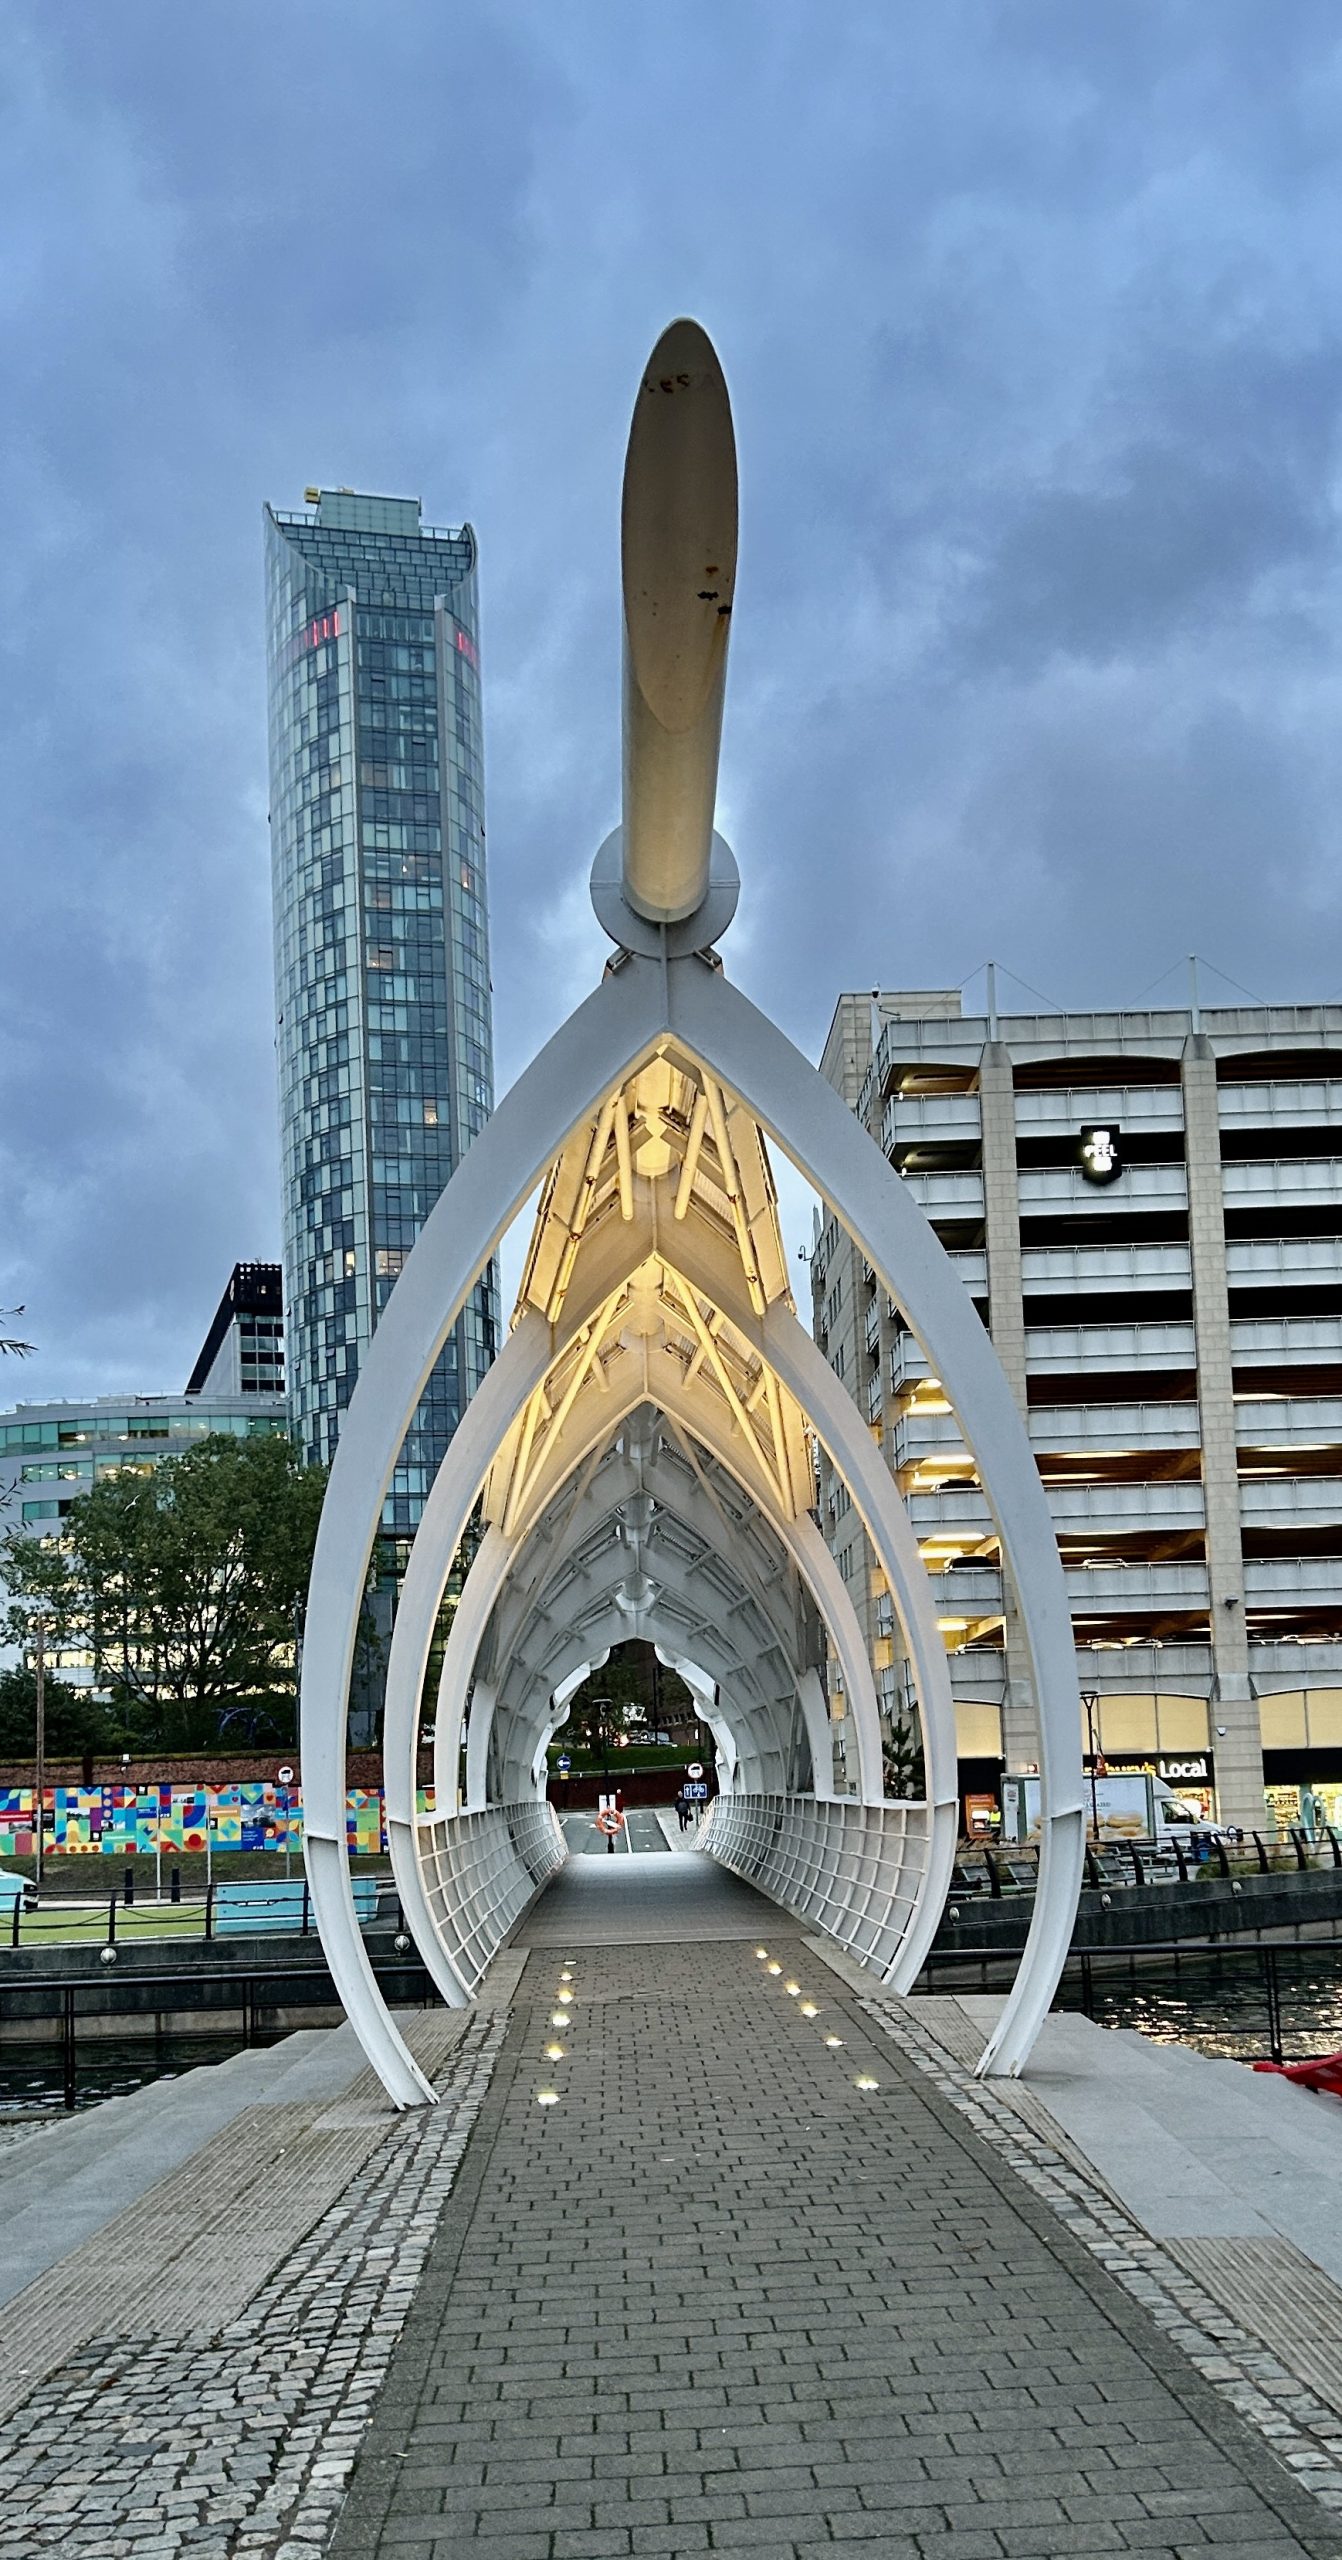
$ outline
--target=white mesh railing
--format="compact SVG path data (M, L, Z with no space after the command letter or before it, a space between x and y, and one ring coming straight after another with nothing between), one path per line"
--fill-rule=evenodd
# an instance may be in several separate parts
M422 1817L417 1826L418 1857L426 1893L439 1938L468 1993L473 1995L503 1940L540 1888L565 1861L567 1853L557 1820L549 1804L532 1800L445 1817Z
M887 1979L910 1925L927 1865L930 1830L927 1805L908 1801L871 1805L798 1796L725 1794L713 1801L696 1842L729 1869L832 1938L859 1963Z

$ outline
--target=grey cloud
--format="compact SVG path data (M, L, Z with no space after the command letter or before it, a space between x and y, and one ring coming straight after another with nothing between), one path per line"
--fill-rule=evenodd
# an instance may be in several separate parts
M695 308L718 336L734 392L743 463L743 563L723 775L746 893L727 963L814 1048L840 985L959 980L987 951L1069 1001L1131 996L1192 941L1265 993L1316 992L1337 917L1334 518L1339 183L1329 113L1337 28L1322 0L1076 6L1073 0L949 0L935 12L704 0L656 13L605 0L566 15L520 0L473 13L371 0L119 0L115 9L19 0L0 143L0 210L10 247L0 407L11 464L0 566L6 928L0 959L0 1299L26 1298L42 1354L13 1390L170 1385L183 1376L232 1259L277 1246L259 515L315 477L420 493L437 521L474 520L481 538L494 965L500 1069L506 1082L602 964L582 880L618 799L617 474L644 349L673 310Z
M1129 452L1108 489L1039 491L1024 505L994 551L968 607L965 636L971 661L1021 669L1054 655L1102 662L1155 649L1237 604L1248 605L1260 579L1286 563L1303 561L1330 537L1325 507L1266 471L1245 477L1187 451L1149 445Z

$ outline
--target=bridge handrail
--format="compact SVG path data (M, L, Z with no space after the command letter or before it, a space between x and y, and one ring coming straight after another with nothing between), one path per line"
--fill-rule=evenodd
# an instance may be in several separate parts
M880 1980L888 1979L897 1962L914 1913L928 1855L930 1828L928 1806L913 1800L866 1806L854 1800L727 1793L714 1800L696 1838L721 1864L821 1930Z
M445 1952L464 1999L473 1998L492 1960L538 1891L568 1856L554 1811L545 1800L533 1799L461 1813L421 1817L415 1826L415 1848L429 1905Z

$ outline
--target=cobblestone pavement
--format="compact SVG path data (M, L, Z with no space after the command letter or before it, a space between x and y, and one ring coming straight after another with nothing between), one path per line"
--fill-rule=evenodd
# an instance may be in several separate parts
M314 2195L279 2268L259 2235L246 2282L235 2265L249 2228L219 2208L166 2263L126 2241L124 2317L114 2317L117 2223L89 2279L98 2328L60 2335L62 2286L78 2311L84 2250L52 2273L48 2373L0 2423L0 2560L67 2550L74 2560L314 2560L605 2559L757 2550L791 2560L855 2544L886 2560L1061 2560L1066 2553L1341 2555L1342 2416L1312 2394L1303 2350L1293 2372L1134 2225L1024 2090L975 2085L966 2066L977 2037L945 2002L894 2004L846 1984L770 1906L697 1862L651 1858L556 1886L525 1924L532 1949L513 2016L427 2017L411 2028L449 2103L389 2120L367 2073L320 2120L337 2140L377 2119L372 2151L321 2218ZM283 2177L265 2168L251 2230L282 2220Z
M1082 2554L1342 2554L1340 2530L1156 2321L850 1992L769 1912L761 1962L750 1942L553 1945L561 1900L547 1903L506 2046L364 2438L332 2549L342 2560L600 2560L758 2551L795 2560L858 2545L887 2560L1055 2560Z
M1274 2250L1269 2246L1266 2265L1253 2245L1154 2240L1143 2231L1029 2090L1017 2082L981 2083L972 2074L982 2041L980 2027L955 2016L957 2003L941 1999L903 2003L862 1998L860 2006L919 2066L980 2135L1136 2300L1332 2515L1342 2519L1342 2357L1338 2356L1339 2292L1303 2258L1291 2270L1289 2307L1273 2296ZM1242 2258L1244 2272L1227 2284L1224 2274Z
M239 2314L208 2335L211 2284L236 2292L234 2257L248 2247L246 2217L239 2217L226 2268L187 2248L161 2260L150 2245L126 2255L123 2318L67 2356L0 2425L0 2555L9 2560L60 2550L75 2560L149 2560L149 2555L190 2554L193 2560L309 2560L327 2542L351 2464L499 2054L505 2021L482 2011L455 2046L443 2106L387 2120L385 2135L336 2203L311 2226ZM368 2100L355 2088L331 2113L356 2120ZM407 2028L413 2042L434 2031L432 2018ZM178 2335L164 2293L181 2303Z

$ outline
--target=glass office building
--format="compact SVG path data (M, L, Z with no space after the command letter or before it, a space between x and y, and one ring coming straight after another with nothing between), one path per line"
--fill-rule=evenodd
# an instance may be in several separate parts
M286 1434L287 1414L283 1390L262 1383L232 1392L215 1378L196 1394L127 1396L22 1404L0 1413L0 1515L5 1527L42 1539L59 1540L70 1507L105 1480L126 1473L144 1475L216 1434L241 1440ZM48 1670L81 1689L95 1685L96 1660L87 1650L54 1645L46 1652ZM21 1658L18 1647L0 1647L0 1664L9 1669ZM0 1614L10 1603L9 1587L0 1579Z
M470 528L440 532L422 524L419 501L311 489L303 513L266 512L271 812L290 1410L300 1446L311 1461L329 1461L370 1334L417 1234L493 1101L475 541ZM438 1462L497 1345L497 1282L491 1269L472 1295L433 1373L403 1451L384 1513L384 1529L399 1542L413 1531Z

